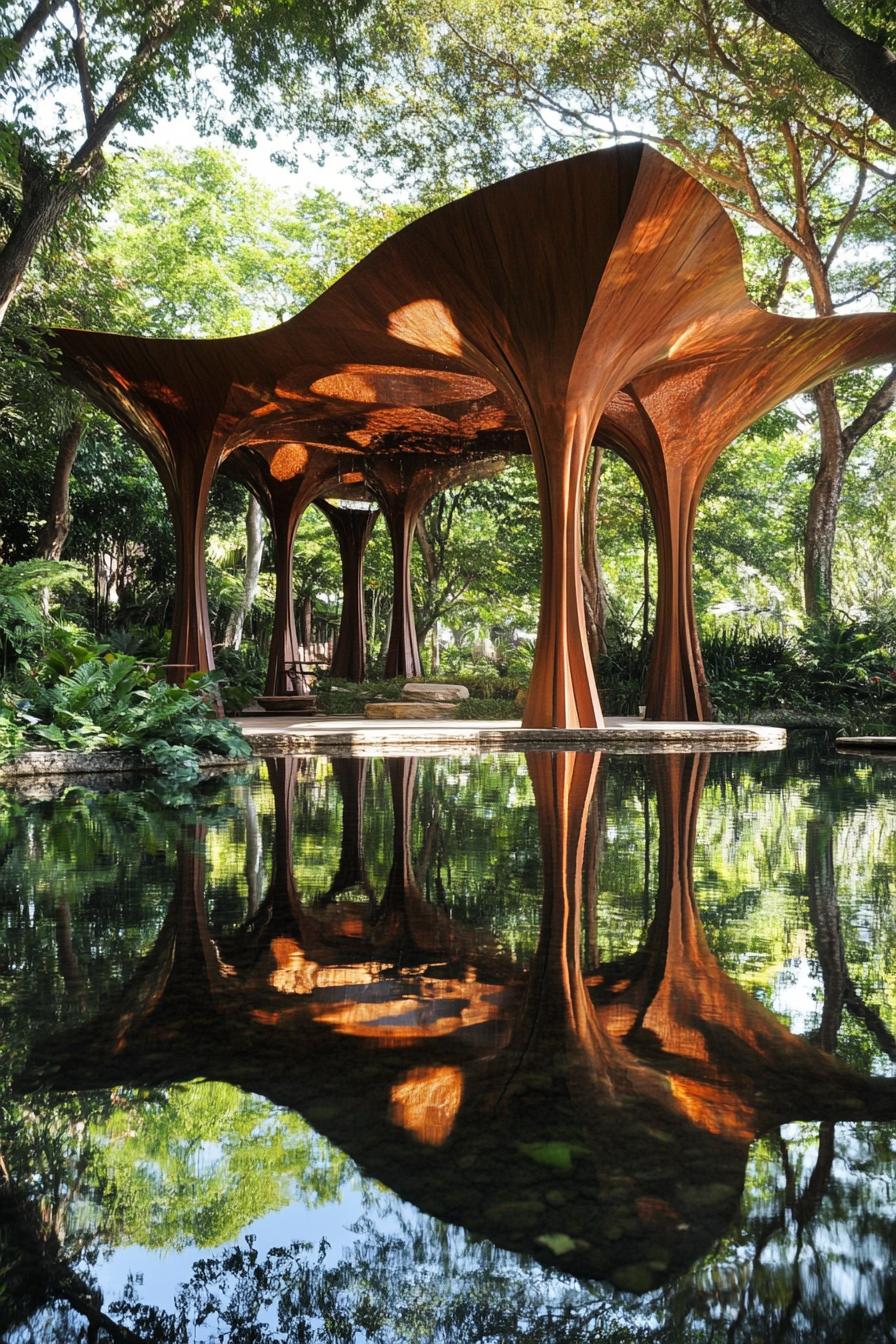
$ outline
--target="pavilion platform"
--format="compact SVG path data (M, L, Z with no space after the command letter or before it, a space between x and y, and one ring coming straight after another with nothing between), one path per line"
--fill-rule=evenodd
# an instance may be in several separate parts
M601 750L631 753L764 751L784 749L787 738L784 728L704 722L667 722L628 717L609 717L603 729L550 729L523 728L518 720L448 720L380 721L347 715L294 716L269 714L236 716L233 721L240 727L257 755L304 753L335 755L424 755L455 751L478 753L497 751L594 751Z

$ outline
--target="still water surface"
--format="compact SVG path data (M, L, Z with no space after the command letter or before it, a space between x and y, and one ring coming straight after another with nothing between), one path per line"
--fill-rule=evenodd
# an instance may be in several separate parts
M0 1179L0 1338L17 1340L502 1342L888 1340L896 1338L896 886L896 766L835 758L824 750L805 754L616 756L576 754L375 760L283 757L171 801L152 792L69 789L52 801L9 795L0 802L2 1121Z

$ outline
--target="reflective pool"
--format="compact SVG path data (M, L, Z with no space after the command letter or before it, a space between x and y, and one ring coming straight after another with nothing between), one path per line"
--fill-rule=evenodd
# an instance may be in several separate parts
M96 792L71 787L52 800L8 794L0 803L0 1002L3 1050L0 1186L0 1335L11 1340L272 1341L628 1341L891 1340L896 1332L896 891L896 765L813 754L601 756L580 753L377 759L276 758L169 802L150 789Z

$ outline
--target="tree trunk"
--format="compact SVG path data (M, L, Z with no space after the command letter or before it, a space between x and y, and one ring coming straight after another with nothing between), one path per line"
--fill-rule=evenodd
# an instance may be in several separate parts
M380 650L380 660L383 665L380 674L385 677L385 662L391 642L394 611L394 606L390 603L386 611L384 632Z
M257 808L251 788L245 789L246 814L246 833L245 872L247 888L247 915L250 919L256 914L261 904L263 871L263 849Z
M302 601L301 612L301 621L302 643L307 651L309 649L313 638L313 610L311 597L306 595Z
M377 648L378 639L380 606L379 593L377 589L374 589L371 594L369 620L369 630L370 648Z
M383 503L383 511L391 539L393 568L393 592L388 641L384 663L384 674L387 679L401 677L410 678L422 676L422 669L414 611L411 583L411 557L415 529L421 506L409 504L406 497L399 497Z
M833 554L838 513L846 464L848 456L833 382L828 381L818 385L813 394L819 415L820 453L819 465L810 495L806 524L804 559L804 596L807 615L814 617L830 614L833 597Z
M254 495L250 494L246 514L246 557L243 590L239 601L230 614L223 642L224 646L236 650L240 649L245 621L251 609L257 592L263 549L263 518L260 504Z
M642 568L642 583L643 591L641 645L642 650L646 649L650 639L650 618L651 596L650 562L651 521L647 499L645 495L642 500L642 508L641 529L643 553Z
M431 652L430 675L438 669L439 661L437 629L438 623L439 599L436 593L437 580L441 577L441 566L437 561L435 548L427 533L422 512L417 518L414 532L423 566L425 578L425 599L413 614L419 644L421 648L428 640ZM445 551L441 551L442 559Z
M40 554L44 559L60 560L71 525L70 498L70 485L71 475L83 432L83 423L76 419L69 426L63 436L57 455L46 520L40 539ZM45 617L49 617L50 599L50 588L44 588L41 594L41 606Z
M601 961L598 928L598 899L600 887L600 873L605 843L607 822L605 805L606 785L606 771L600 771L596 780L586 828L583 862L583 898L585 909L585 965L588 973L595 973Z
M295 532L298 522L290 516L288 508L280 510L275 509L269 517L272 529L274 549L275 591L274 615L265 688L265 695L308 694L309 690L305 677L298 663L299 654L293 591L293 556Z
M338 633L330 655L330 674L359 683L366 679L368 642L364 584L364 554L379 513L376 509L365 511L340 507L325 500L316 500L316 506L327 517L338 543L341 563L342 603Z
M37 180L35 170L30 170L27 158L22 155L23 201L20 212L0 252L0 324L4 319L8 308L18 289L27 268L39 247L56 226L69 205L87 183L76 179L62 186L49 184L44 180Z
M68 900L62 896L55 906L57 956L59 971L65 984L67 992L82 1011L85 1009L87 1000L86 984L76 953L72 931L71 911Z
M77 455L83 431L83 423L76 419L67 427L60 444L55 465L46 521L41 535L40 553L43 558L57 560L61 557L71 525L70 500L70 483L73 466Z
M25 48L46 23L49 18L61 7L62 0L39 0L10 40L16 46L19 56Z
M806 871L810 916L815 936L817 957L821 968L824 992L819 1039L820 1047L830 1053L835 1053L843 1013L848 976L835 883L832 828L821 820L811 820L806 825Z

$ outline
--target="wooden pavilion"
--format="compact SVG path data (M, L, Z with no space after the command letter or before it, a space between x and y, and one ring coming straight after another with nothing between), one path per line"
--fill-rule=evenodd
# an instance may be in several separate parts
M399 676L420 672L408 586L413 522L428 498L470 470L513 452L531 452L538 486L543 542L540 619L524 726L600 728L602 713L585 634L580 568L581 505L586 462L596 437L623 454L647 493L657 538L660 590L646 697L648 718L699 721L710 714L693 607L691 560L695 511L705 479L725 445L777 403L849 368L896 358L896 314L796 319L766 313L747 296L737 236L720 203L690 175L642 143L630 143L534 169L468 195L416 221L383 243L304 310L278 327L232 339L166 340L66 329L55 332L64 375L119 421L148 453L166 489L178 544L171 663L187 670L213 666L206 594L203 533L209 491L216 472L226 467L256 490L274 528L278 597L267 690L276 693L297 653L290 576L294 531L307 504L360 483L379 501L389 523L396 563L396 610L387 670Z

